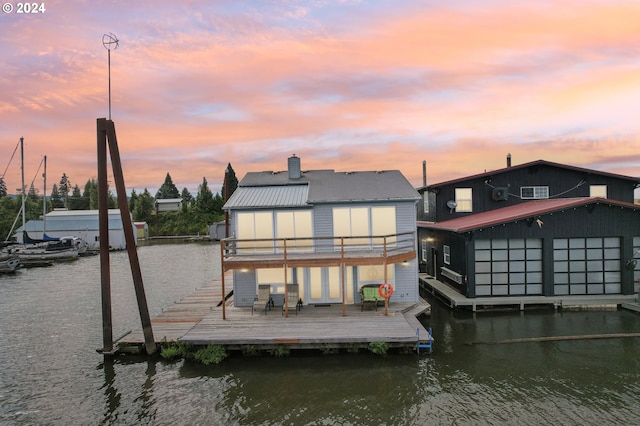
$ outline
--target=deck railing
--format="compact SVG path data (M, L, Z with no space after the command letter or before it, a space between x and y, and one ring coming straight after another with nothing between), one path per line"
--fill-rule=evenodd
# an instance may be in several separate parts
M268 256L301 253L334 253L338 252L353 253L368 253L372 256L385 256L392 253L416 251L415 232L411 231L396 234L365 236L323 237L283 238L248 239L224 238L221 242L222 255L226 259L248 256L253 257L263 255Z

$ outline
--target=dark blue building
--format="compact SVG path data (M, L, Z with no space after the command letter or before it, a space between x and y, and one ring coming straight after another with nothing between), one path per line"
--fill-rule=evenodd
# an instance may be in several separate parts
M469 298L485 296L551 296L619 294L630 295L637 291L634 284L640 277L637 259L640 255L640 205L634 204L634 189L640 185L640 179L632 177L554 163L542 160L511 166L509 157L506 168L418 188L422 198L418 206L419 269L448 284Z

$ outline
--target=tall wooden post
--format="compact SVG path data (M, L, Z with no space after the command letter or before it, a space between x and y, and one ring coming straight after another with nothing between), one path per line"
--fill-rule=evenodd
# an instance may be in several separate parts
M146 299L136 246L133 226L129 209L115 129L113 121L102 118L98 120L98 129L99 139L103 133L108 142L116 188L118 205L120 211L134 286L145 342L145 347L148 354L154 354L156 349L148 307ZM100 215L105 217L106 227L100 226L100 239L101 259L105 256L107 267L109 254L108 247L108 212L107 207L108 187L106 177L106 147L100 147L105 144L103 139L102 144L99 140L99 158L104 149L104 161L99 161L99 168L105 168L99 175L99 184L98 182ZM106 234L107 243L106 252L103 244L103 238ZM103 264L101 260L101 268Z
M100 263L101 289L102 301L103 353L112 353L113 347L111 297L110 272L109 245L108 218L108 210L107 195L108 191L107 180L107 128L105 119L97 119L97 126L98 191L99 231Z

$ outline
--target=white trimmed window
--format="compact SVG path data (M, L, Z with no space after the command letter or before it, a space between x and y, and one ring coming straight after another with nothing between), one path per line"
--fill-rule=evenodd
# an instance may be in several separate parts
M590 185L590 197L594 197L607 198L607 186L605 185Z
M456 206L455 208L456 212L472 212L472 188L455 188L455 198Z
M549 186L525 186L520 188L520 194L522 199L549 199Z
M443 258L444 262L446 265L450 265L450 246L446 245L444 245L443 248Z

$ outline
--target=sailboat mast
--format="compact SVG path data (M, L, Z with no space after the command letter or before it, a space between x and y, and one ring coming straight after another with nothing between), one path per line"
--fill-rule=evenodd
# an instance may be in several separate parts
M23 236L26 229L26 221L25 214L26 216L25 205L25 194L24 171L24 138L22 137L20 138L21 154L21 189L22 211L22 220ZM24 239L23 242L24 244Z
M45 239L46 231L46 216L47 212L46 205L46 171L47 157L45 154L44 159L44 171L43 176L44 180L43 193L43 234L42 239Z

